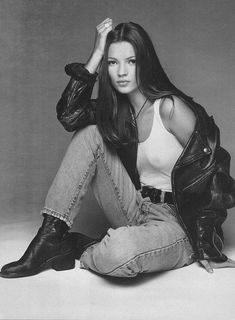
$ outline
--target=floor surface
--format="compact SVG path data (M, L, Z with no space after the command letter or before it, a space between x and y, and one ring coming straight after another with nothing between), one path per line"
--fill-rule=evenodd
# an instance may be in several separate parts
M209 274L196 264L176 270L157 274L152 274L140 276L134 279L121 279L105 278L79 268L79 260L74 270L58 272L52 270L46 271L36 276L17 279L8 279L0 278L0 319L43 319L114 320L118 319L131 320L182 320L186 319L215 320L235 320L235 269L225 269L215 270L214 274ZM36 232L40 224L40 219L28 222L8 223L0 225L0 264L2 265L20 257ZM234 233L235 215L233 210L225 224L227 243L225 253L235 260L235 238Z

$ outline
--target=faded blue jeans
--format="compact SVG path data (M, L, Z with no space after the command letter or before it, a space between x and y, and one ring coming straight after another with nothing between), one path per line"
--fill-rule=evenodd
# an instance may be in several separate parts
M140 192L136 190L122 163L116 153L111 151L104 143L96 126L92 125L78 131L73 137L62 162L47 195L42 213L50 214L63 220L71 227L80 207L89 185L90 185L99 204L110 223L110 227L102 240L86 249L82 255L80 261L81 268L90 269L101 274L119 277L133 277L140 273L144 273L174 269L188 265L193 262L193 250L185 233L179 223L173 206L165 203L153 204L148 197L143 199Z

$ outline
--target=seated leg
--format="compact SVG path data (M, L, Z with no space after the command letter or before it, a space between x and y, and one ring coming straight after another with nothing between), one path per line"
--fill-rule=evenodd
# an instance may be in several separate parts
M91 185L99 204L113 227L117 227L129 224L134 220L137 213L138 204L142 197L137 193L134 186L123 165L115 152L111 152L102 139L96 126L94 125L85 128L77 132L73 137L60 167L56 175L47 195L42 213L50 214L66 222L70 228L79 211L83 198L87 191L89 185Z
M45 217L43 224L36 236L30 244L22 258L3 267L0 275L6 277L20 277L32 275L40 272L48 268L53 268L57 270L62 270L74 267L76 251L76 237L68 233L67 229L72 226L73 221L77 214L81 205L82 200L92 179L96 177L95 185L103 185L103 193L110 210L106 210L109 214L114 225L128 225L135 217L138 207L136 192L128 176L116 155L110 152L103 142L96 126L89 126L76 133L73 137L60 167L54 180L49 190L42 213ZM123 197L121 196L121 190L124 192ZM125 173L125 179L122 178ZM84 242L84 236L81 241Z
M109 229L107 235L98 243L93 245L86 250L81 257L81 267L92 270L101 274L118 277L133 277L140 273L147 273L175 269L189 264L193 262L193 251L188 239L183 230L176 219L163 205L156 205L158 212L153 219L149 218L149 213L146 213L146 222L137 226L127 226L114 229Z

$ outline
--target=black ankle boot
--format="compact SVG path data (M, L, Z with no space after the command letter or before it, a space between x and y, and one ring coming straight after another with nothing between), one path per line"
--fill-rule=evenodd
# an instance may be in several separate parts
M17 261L8 264L2 267L0 276L7 278L15 278L35 275L47 269L51 268L58 271L71 269L75 267L75 256L76 242L72 236L68 232L68 228L65 222L57 218L45 214L43 223L37 234L31 242L23 256Z

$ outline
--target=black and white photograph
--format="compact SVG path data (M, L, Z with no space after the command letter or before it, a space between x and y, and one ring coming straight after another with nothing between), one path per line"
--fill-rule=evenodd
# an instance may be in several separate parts
M0 102L1 106L0 127L1 169L0 190L0 319L5 320L209 320L235 320L235 134L234 130L235 116L235 2L230 0L0 0Z

